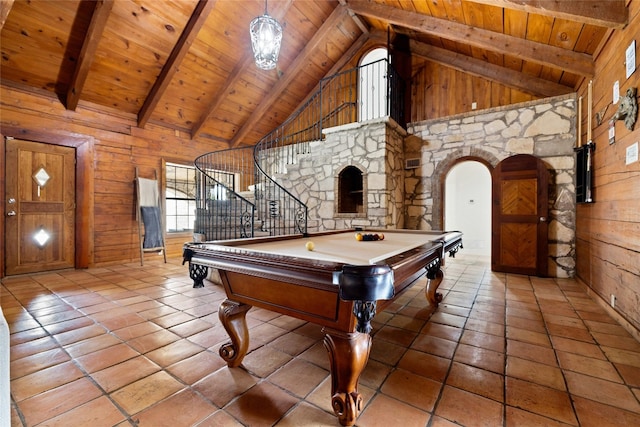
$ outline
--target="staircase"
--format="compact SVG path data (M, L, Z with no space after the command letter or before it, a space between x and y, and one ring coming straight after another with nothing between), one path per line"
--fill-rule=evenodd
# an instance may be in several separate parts
M195 159L197 195L194 233L201 240L206 241L307 233L307 206L296 196L277 182L279 174L287 174L287 166L298 162L301 156L310 154L310 141L323 140L322 129L352 123L358 120L358 85L360 76L372 72L384 75L387 83L386 107L380 117L389 116L399 123L403 123L402 111L404 84L385 59L322 79L316 92L281 125L260 140L255 146L223 150L205 154ZM368 107L360 106L360 115Z

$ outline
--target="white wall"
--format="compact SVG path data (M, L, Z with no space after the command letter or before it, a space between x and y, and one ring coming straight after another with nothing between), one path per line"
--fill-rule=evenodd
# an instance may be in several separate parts
M472 161L465 161L454 165L446 176L445 187L445 207L444 218L445 230L458 230L463 232L463 238L464 252L468 254L491 256L491 176L487 167L480 162Z
M3 315L2 309L0 306L0 427L9 427L11 424L10 407L10 353L9 346L10 342L8 325Z

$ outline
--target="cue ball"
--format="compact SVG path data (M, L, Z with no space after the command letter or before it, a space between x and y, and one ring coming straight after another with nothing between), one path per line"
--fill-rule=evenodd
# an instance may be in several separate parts
M313 251L315 246L313 242L311 241L307 241L309 242L306 242L305 246L308 251Z

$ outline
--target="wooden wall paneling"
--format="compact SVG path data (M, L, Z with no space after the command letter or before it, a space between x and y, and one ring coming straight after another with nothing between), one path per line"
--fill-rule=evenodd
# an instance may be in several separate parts
M530 101L536 99L535 97L529 94L519 91L511 89L511 103L517 103Z
M451 116L451 110L449 107L449 82L451 79L451 69L445 67L441 67L439 72L436 77L436 83L433 88L437 91L434 98L436 101L433 106L437 110L434 112Z
M419 103L414 102L414 100L421 99L425 99L424 90L426 86L422 83L425 75L422 71L425 66L426 66L424 61L420 61L418 65L414 59L412 65L411 90L411 99L412 105L410 122L415 122L417 117L425 117L426 115L424 112L425 106L425 102Z
M459 107L462 112L472 111L472 103L476 102L475 97L473 85L473 79L466 79L461 83L463 83L462 90L464 95L461 99L460 105Z
M631 259L629 252L604 242L594 241L591 246L591 263L597 263L597 267L592 268L593 273L591 289L601 298L608 303L612 294L616 297L615 309L622 317L633 325L636 329L640 330L640 321L638 317L638 307L637 302L640 297L640 292L637 288L638 278L638 268L626 269L631 264L637 266L637 258ZM617 265L618 261L623 261L626 265Z
M482 109L491 108L498 106L493 102L492 95L492 88L493 83L485 79L466 76L466 78L471 78L474 82L474 98L476 98L478 103L478 109Z
M510 89L502 85L491 82L491 105L506 105L510 104Z
M428 61L418 61L414 59L413 68L413 78L412 121L419 121L472 111L471 106L472 102L476 102L478 110L496 107L533 100L538 98L520 91L480 77L475 77L463 72L456 71L449 67Z
M442 67L437 67L440 69L434 74L431 98L433 104L432 108L434 116L429 118L436 117L436 113L440 113L444 115L449 115L448 108L448 98L446 95L450 89L448 83L449 78L448 75L449 73L447 69L442 70Z
M640 198L640 163L625 165L626 147L640 139L640 127L637 123L633 131L627 130L621 122L616 123L616 142L610 146L608 139L608 121L618 107L612 104L612 88L615 81L619 81L622 94L628 87L640 87L640 70L636 70L627 80L625 73L625 50L633 39L638 44L640 23L640 2L630 1L629 6L629 25L621 30L615 30L599 52L595 62L596 72L593 82L593 138L596 145L594 156L594 204L578 205L576 214L577 262L577 276L600 297L603 305L609 305L610 295L615 293L618 304L611 310L640 330L640 307L636 304L640 297L640 273L637 261L640 257L640 213L638 202ZM585 79L577 90L585 99L589 80ZM602 124L598 126L595 117L596 112L602 112L604 117ZM587 106L584 102L582 122L586 124Z
M456 94L459 100L457 104L455 105L457 112L461 113L471 111L472 104L475 100L474 79L465 78L464 79L460 79L456 86L457 86ZM456 72L455 77L457 82L460 75L465 73Z
M591 245L592 237L590 228L591 222L591 212L593 209L593 204L578 204L576 210L576 275L582 279L587 284L592 283L591 262Z
M40 126L40 130L48 129L54 132L59 128L58 121L61 120L80 127L89 127L93 129L100 129L127 134L131 132L131 126L135 124L135 116L121 113L111 114L112 110L102 108L98 110L94 109L91 104L85 104L81 102L80 106L74 111L67 111L57 98L49 94L43 95L26 92L19 88L17 89L4 86L0 86L0 101L5 115L11 112L22 113L28 113L42 118L43 122ZM34 96L24 96L26 93Z
M437 69L439 66L431 62L427 62L427 66L423 70L425 89L417 94L425 98L413 100L413 104L425 103L426 107L424 116L415 117L417 121L434 118L436 118L439 110L438 100L435 96L440 92L438 82L439 74Z

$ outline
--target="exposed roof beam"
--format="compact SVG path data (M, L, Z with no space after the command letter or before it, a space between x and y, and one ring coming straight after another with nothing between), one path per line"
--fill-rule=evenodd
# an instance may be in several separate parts
M254 63L253 53L250 49L237 63L222 87L215 95L211 104L207 107L197 123L192 127L191 134L191 139L196 138L211 115L224 103L226 96L232 92L234 86L241 80L244 69L245 70ZM285 16L292 4L292 0L288 0L286 4L279 6L276 10L272 10L272 16L279 21Z
M529 76L521 72L485 62L481 60L427 44L411 40L410 45L412 53L430 60L469 74L497 82L506 86L515 88L519 90L536 96L545 97L556 96L573 92L573 88L559 84L533 76Z
M292 80L296 78L300 70L308 65L308 59L323 42L328 33L335 30L336 25L342 20L348 10L343 6L339 5L326 20L297 56L296 60L290 65L282 77L273 87L256 108L248 119L238 131L230 143L232 147L238 146L251 129L255 126L269 109L274 102L277 102L280 97Z
M507 55L516 55L522 59L590 78L594 75L595 67L593 59L590 55L575 52L561 48L474 27L468 25L429 16L418 13L367 1L349 0L348 7L358 14L385 21L389 23L439 37Z
M114 4L113 0L99 0L94 3L94 9L88 29L84 39L83 43L65 99L65 109L74 111L77 106L99 43L106 25L109 16Z
M154 84L138 114L138 126L143 128L146 124L158 103L166 90L170 84L172 78L178 70L179 66L186 55L198 33L206 21L209 14L215 6L216 0L199 0L192 14Z
M355 23L360 29L363 33L367 33L369 32L369 28L366 22L365 22L358 16L355 13L350 10L348 10L348 12ZM338 0L341 6L347 6L347 4L346 0Z
M469 1L504 8L518 10L541 15L555 17L603 27L614 28L620 29L626 26L628 22L628 10L625 4L625 0L573 0L569 1L565 0L467 0Z
M14 1L15 0L2 0L0 3L0 30L2 29L9 13L13 5Z

